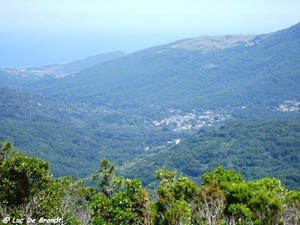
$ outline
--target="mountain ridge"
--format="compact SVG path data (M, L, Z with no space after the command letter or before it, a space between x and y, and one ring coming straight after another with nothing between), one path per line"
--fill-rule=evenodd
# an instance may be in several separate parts
M236 92L231 83L236 81L236 87L243 87L244 90L251 88L247 83L253 83L253 85L263 86L257 83L258 80L266 80L258 82L270 82L268 89L272 86L276 86L274 82L278 82L282 77L276 78L276 74L272 70L276 71L283 70L285 67L292 66L299 70L295 64L298 60L297 53L299 49L299 45L288 48L287 43L291 46L298 43L299 39L298 33L287 29L272 34L268 39L246 47L240 45L225 49L218 49L204 54L200 51L195 50L191 51L178 48L170 48L170 44L155 47L133 53L124 57L117 61L109 61L80 72L73 77L69 77L57 83L59 89L67 93L70 82L74 82L74 86L78 86L79 82L82 86L75 92L80 95L70 96L69 101L73 98L80 99L85 102L91 102L91 100L97 104L105 104L113 98L118 102L115 106L127 107L146 103L147 105L156 104L160 105L170 101L169 107L176 106L176 103L182 99L182 101L191 102L191 99L198 98L199 94L203 95L207 95L206 98L219 98L218 105L225 94L224 90L228 89L227 96L230 97L230 91ZM61 95L59 90L55 93L51 87L47 92L57 97ZM136 94L145 97L142 101L138 100L134 97ZM186 99L184 96L184 92L189 89L190 95ZM299 24L292 27L292 30L299 30ZM177 98L176 102L167 97L171 95L175 95L172 99ZM85 92L85 87L89 87L89 92ZM291 65L291 60L293 57L295 62ZM264 94L273 93L269 90ZM214 93L214 96L209 96L209 93ZM239 104L245 100L239 99ZM245 95L252 95L252 93L245 93ZM226 76L219 76L223 73ZM283 76L283 73L277 75ZM259 88L260 91L264 88ZM176 95L176 92L181 93Z

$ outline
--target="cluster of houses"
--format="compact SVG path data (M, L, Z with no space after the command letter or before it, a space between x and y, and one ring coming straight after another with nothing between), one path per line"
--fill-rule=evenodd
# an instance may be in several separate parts
M202 128L204 126L210 126L214 124L218 124L222 122L231 118L232 118L232 116L224 114L216 113L211 110L210 110L200 113L195 110L192 112L182 115L181 111L171 110L169 111L173 113L175 112L179 112L161 120L153 120L152 123L155 126L167 126L171 128L172 130L177 131L189 130Z
M46 75L50 75L55 78L62 78L71 74L64 72L62 65L63 64L56 64L50 65L50 64L43 67L29 68L0 68L0 71L7 72L5 73L11 74L15 76L25 77L30 78L40 78Z
M281 103L277 109L276 107L276 111L287 112L292 112L299 111L300 106L300 102L299 102L292 100L286 100L282 105Z

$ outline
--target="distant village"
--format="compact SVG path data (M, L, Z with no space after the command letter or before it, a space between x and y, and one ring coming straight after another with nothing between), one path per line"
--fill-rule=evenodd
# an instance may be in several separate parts
M217 125L229 119L233 118L230 114L225 114L217 113L211 110L209 110L202 112L198 112L195 110L189 113L184 113L180 110L173 109L169 109L170 114L173 114L168 117L161 120L153 120L152 123L154 126L158 126L162 127L166 126L174 131L180 131L198 129L202 128L204 126L208 126ZM274 111L287 112L295 112L300 110L300 102L293 100L287 100L274 109ZM243 106L239 108L243 109L247 107Z
M199 112L195 110L189 113L185 113L180 110L176 109L169 109L170 116L159 120L153 120L152 122L153 126L170 129L176 132L183 131L187 131L200 129L206 126L218 125L234 117L228 114L214 112L213 110L208 110L203 112ZM293 100L287 100L272 110L282 112L295 112L300 110L300 102ZM151 150L157 151L163 150L166 146L178 145L181 141L181 139L177 139L171 140L166 143L166 145L157 147ZM151 147L145 147L145 151L149 151ZM238 109L245 109L247 106L242 106Z
M161 120L153 120L152 123L154 126L158 127L171 129L176 132L183 131L187 131L200 129L206 126L209 126L221 124L225 121L233 118L231 115L213 112L212 110L208 110L203 112L198 112L195 110L189 113L185 113L180 110L176 109L169 109L170 116ZM180 138L176 138L178 139L171 140L165 143L165 145L160 146L149 149L151 148L147 145L144 150L147 151L151 150L152 151L160 151L164 149L169 146L176 145L180 144L181 140Z
M180 110L170 109L169 108L169 112L173 114L169 117L161 120L153 120L152 123L155 126L166 126L173 130L174 131L182 131L186 130L199 129L203 127L204 126L210 126L212 125L221 123L229 119L234 118L230 115L222 114L213 112L212 110L208 110L204 112L198 112L195 110L189 113L182 115L183 114Z
M288 100L284 101L284 103L279 105L280 106L276 108L275 111L288 112L292 112L299 111L300 106L300 102L298 102L294 100Z

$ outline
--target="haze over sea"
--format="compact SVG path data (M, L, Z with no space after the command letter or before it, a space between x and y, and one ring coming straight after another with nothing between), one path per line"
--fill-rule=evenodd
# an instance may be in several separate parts
M29 0L0 0L0 34L1 38L0 45L0 67L22 67L39 66L49 63L57 63L76 60L100 53L104 53L116 50L122 50L128 53L153 46L163 44L184 38L195 37L202 35L245 34L259 34L272 32L292 26L300 21L300 2L296 0L277 1L269 0L262 1L256 0L238 1L240 0L220 1L216 0L208 1L191 0L183 1L143 1L133 0L124 2L120 0L102 1L91 0L87 1L74 1L68 0L64 1L52 0L39 1Z

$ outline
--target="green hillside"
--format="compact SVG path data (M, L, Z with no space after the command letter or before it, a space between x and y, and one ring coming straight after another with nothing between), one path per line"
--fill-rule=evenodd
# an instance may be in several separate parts
M143 119L137 115L127 115L120 112L102 107L91 109L84 105L80 105L68 104L51 99L28 93L5 88L0 88L0 140L10 140L21 151L29 155L49 161L51 164L51 172L56 176L63 176L72 175L81 177L91 173L98 165L100 159L107 158L119 164L132 160L138 156L142 156L146 154L144 148L148 146L159 146L171 139L175 139L178 135L170 131L154 127Z
M186 41L181 41L140 51L126 56L116 61L109 61L80 72L74 76L59 80L36 83L33 87L44 95L48 95L66 101L83 102L91 106L97 106L104 105L113 109L124 110L132 109L148 116L171 107L188 111L195 109L224 109L231 110L237 107L245 106L257 113L266 114L287 100L299 100L298 91L300 87L299 73L300 69L300 47L299 43L300 23L291 28L267 35L256 36L246 42L241 40L234 45L230 45L226 48L222 47L212 48L204 52L200 49L189 50L185 47L180 47L181 42L186 45ZM158 110L154 109L159 106Z
M191 177L196 180L200 179L199 174L202 174L220 165L228 169L233 169L238 172L243 173L246 179L257 179L268 175L282 180L284 184L290 188L299 188L300 184L300 119L293 119L291 120L237 120L219 127L202 129L196 134L184 140L179 144L151 156L138 160L123 167L125 174L134 177L138 176L146 184L153 181L154 177L150 175L157 169L160 168L170 169L177 168L178 172Z

